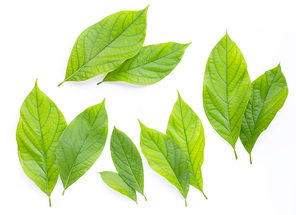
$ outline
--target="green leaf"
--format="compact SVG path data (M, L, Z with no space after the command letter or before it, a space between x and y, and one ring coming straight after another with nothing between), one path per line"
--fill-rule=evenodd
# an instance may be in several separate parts
M252 163L251 152L253 148L256 141L261 133L266 130L278 111L282 108L286 99L288 95L288 89L285 77L281 70L280 64L277 67L266 72L262 75L252 82L252 93L243 117L240 135L240 138L245 148L250 155L250 163Z
M111 188L116 191L117 191L123 195L127 196L128 197L137 203L137 198L136 191L127 184L125 182L120 176L120 175L114 172L108 171L103 171L105 172L100 172L101 177L104 182Z
M126 134L119 130L114 127L113 132L111 136L111 154L113 162L119 174L124 181L131 187L143 195L146 201L144 193L144 174L143 169L142 160L138 151L136 147L130 138Z
M59 141L57 152L57 157L58 167L60 172L60 176L64 186L64 193L67 188L80 178L83 174L88 171L101 154L105 144L107 138L108 128L108 122L107 113L105 107L105 99L102 103L89 107L76 117L68 126L63 133Z
M114 71L107 74L102 82L98 83L106 82L116 81L124 81L132 84L141 85L150 85L155 83L161 80L169 74L178 64L181 60L185 50L190 44L182 44L170 42L166 43L146 46L142 48L138 54L132 58L124 62L119 68Z
M56 158L56 150L59 138L67 125L63 115L53 101L39 89L36 81L35 86L26 98L23 103L20 110L20 117L16 132L16 136L18 147L18 154L21 165L25 173L42 191L48 195L50 207L51 205L51 201L50 196L57 182L59 173Z
M185 205L187 205L186 200L189 189L189 171L186 157L183 151L171 138L164 134L160 132L153 129L148 128L140 122L141 129L140 142L141 149L149 164L151 168L159 174L164 177L172 184L176 187L185 199Z
M86 29L78 36L71 53L68 63L65 79L59 86L66 81L82 81L87 80L101 74L111 72L117 68L126 60L135 56L139 52L143 45L146 34L146 18L148 6L144 9L139 11L122 11L108 16L99 22Z
M204 159L204 155L205 139L204 130L201 121L194 111L183 100L178 91L178 99L174 106L168 123L167 130L167 135L175 141L180 147L183 151L188 161L188 165L190 172L190 184L201 191L206 198L207 198L203 191L203 181L201 167L203 163Z
M213 127L233 148L237 159L235 147L240 131L242 118L251 93L251 81L247 69L247 65L240 50L227 34L215 45L208 59L204 76L203 97L204 110L210 123Z

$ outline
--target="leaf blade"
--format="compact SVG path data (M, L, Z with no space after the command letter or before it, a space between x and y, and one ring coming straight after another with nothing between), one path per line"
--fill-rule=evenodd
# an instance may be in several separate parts
M176 187L184 198L186 204L186 198L188 193L189 187L189 172L186 157L182 150L171 138L164 134L160 132L153 129L148 128L140 122L141 130L140 143L141 149L149 164L151 168L159 174L167 179L170 183Z
M178 99L174 105L172 112L169 119L167 130L166 134L174 140L180 147L184 153L187 159L190 173L190 184L202 192L206 199L203 189L203 181L201 169L204 159L204 155L203 153L205 145L205 139L204 130L201 121L194 111L190 107L187 103L183 100L178 91Z
M60 176L64 186L64 192L71 185L75 182L83 175L88 171L98 158L102 152L107 138L108 128L108 122L107 113L105 107L105 100L102 102L88 108L81 113L74 119L72 121L65 130L60 139L58 145L57 151L57 155L58 167L60 172Z
M212 126L217 132L223 138L232 146L236 156L235 145L239 135L241 123L244 111L251 93L251 81L247 69L247 65L240 50L227 34L216 44L209 56L204 77L203 98L204 109L208 119Z
M116 191L128 197L137 203L137 198L136 191L127 184L126 183L120 176L120 175L114 172L108 171L103 171L105 172L100 172L101 177L104 182L111 188Z
M139 53L132 58L124 62L120 67L106 75L102 82L120 81L124 81L128 83L145 86L146 85L150 85L158 82L168 75L178 64L181 60L186 49L190 44L184 44L169 42L167 43L157 44L153 45L145 46L141 49Z
M35 86L23 102L20 112L20 117L16 133L16 137L18 146L18 154L21 165L25 173L42 191L48 195L50 207L51 205L51 201L50 196L57 182L59 173L58 170L56 158L56 150L59 138L67 125L64 116L52 100L40 90L36 81Z
M263 131L267 129L269 125L276 115L278 111L282 108L286 99L288 95L288 88L284 74L282 73L280 63L278 66L272 69L267 71L252 82L252 91L250 99L247 106L243 117L241 130L240 134L240 138L245 148L250 155L250 163L252 163L251 156L251 152L258 138Z
M139 11L123 11L109 15L99 22L85 29L78 37L75 43L69 58L65 79L59 86L66 81L82 81L87 80L101 74L111 72L121 65L124 61L132 57L138 53L143 45L146 34L146 17L148 6L144 9Z
M142 160L138 150L130 138L126 134L114 127L113 132L111 136L111 142L110 146L111 150L111 155L112 159L117 171L123 180L131 187L143 195L145 199L144 190L144 173L143 169Z

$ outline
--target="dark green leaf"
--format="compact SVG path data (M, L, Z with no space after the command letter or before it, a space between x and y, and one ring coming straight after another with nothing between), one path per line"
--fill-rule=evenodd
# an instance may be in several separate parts
M262 75L252 82L252 93L243 117L240 135L240 138L245 148L250 155L250 163L252 163L251 152L257 139L262 132L267 129L267 128L275 116L277 112L281 109L288 95L288 89L285 77L281 70L280 64L277 67L266 72Z
M145 199L144 190L144 174L143 169L142 160L138 151L136 147L130 138L125 134L119 130L114 127L114 129L111 138L111 154L113 162L119 174L124 181L131 187L143 195Z

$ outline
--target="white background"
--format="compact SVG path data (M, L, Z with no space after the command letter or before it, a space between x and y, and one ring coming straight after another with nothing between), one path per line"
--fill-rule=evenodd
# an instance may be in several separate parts
M1 74L0 83L0 135L0 214L119 214L174 214L231 215L276 215L280 214L291 215L296 214L296 143L295 139L296 105L296 15L294 2L281 0L275 1L229 1L225 0L209 1L172 1L88 0L78 1L70 0L64 1L0 0L0 70ZM18 161L15 133L21 104L34 85L36 78L42 91L52 99L63 113L68 123L77 115L89 106L99 103L105 98L109 121L109 134L105 148L101 156L88 172L62 194L63 189L60 178L52 194L52 207L48 208L48 198L24 173ZM148 201L138 194L138 205L126 197L110 189L101 179L97 172L108 170L115 171L110 154L110 135L114 125L128 135L140 150L139 141L140 130L138 118L147 126L165 132L170 113L177 98L177 88L183 98L200 117L204 125L206 138L205 159L203 167L204 190L209 199L205 200L202 194L194 188L190 189L187 200L189 206L184 208L184 200L178 190L150 168L142 153L145 177L145 191ZM249 165L249 158L239 139L236 147L239 159L235 160L233 151L229 144L220 137L210 125L203 110L202 99L203 76L207 59L213 47L224 35L227 30L244 55L252 81L269 69L276 67L280 61L289 89L289 94L283 109L279 111L267 130L261 134L253 150L253 165ZM78 35L87 27L99 21L106 16L122 10L139 10L145 8L149 3L146 45L172 41L182 43L193 42L187 49L181 62L171 74L155 85L142 87L121 83L104 83L99 86L95 85L104 77L100 76L85 82L77 83L66 82L60 87L56 87L64 78L67 62L73 45Z

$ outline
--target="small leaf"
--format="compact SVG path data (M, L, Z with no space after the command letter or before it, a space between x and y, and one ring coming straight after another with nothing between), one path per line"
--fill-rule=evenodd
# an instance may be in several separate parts
M18 147L18 153L20 162L23 169L26 174L42 191L48 195L50 207L51 203L50 196L57 182L59 173L56 158L56 150L59 138L67 125L63 115L53 101L39 89L36 81L35 86L26 98L21 106L19 123L17 127L16 136Z
M142 160L138 151L136 147L130 138L126 134L119 130L114 127L113 132L111 136L111 154L113 162L119 174L124 181L131 187L143 195L145 199L144 190L144 174L143 169Z
M201 121L194 111L183 100L178 91L178 99L174 106L168 123L167 130L167 135L175 141L180 147L183 151L188 161L188 165L190 172L190 184L201 191L206 198L207 198L203 191L203 181L201 169L204 159L204 155L205 139L204 130Z
M262 75L252 82L252 93L243 117L240 135L240 138L245 148L250 155L250 163L252 163L251 152L253 148L256 141L261 133L266 130L278 111L282 108L286 99L288 95L288 89L285 77L281 70L280 64L277 67L266 72Z
M187 204L186 199L189 189L189 171L186 156L182 150L171 138L164 134L160 132L146 127L140 121L141 130L140 143L141 149L149 164L151 168L159 174L164 177L180 191L185 200L185 205Z
M203 103L205 112L209 121L213 127L233 148L237 159L235 147L240 131L242 119L245 109L251 94L251 81L247 69L247 65L240 50L227 34L215 45L208 59L204 76L203 95Z
M104 182L111 188L116 191L128 197L137 203L137 198L136 191L127 184L125 182L117 173L109 171L103 171L105 172L100 172L101 177Z
M161 80L169 74L178 64L181 60L186 48L190 45L188 44L182 44L170 42L166 43L146 46L142 48L138 54L132 58L126 61L117 69L107 74L102 82L120 81L124 81L132 84L141 85L150 85L155 83Z
M101 74L111 72L117 68L126 60L136 55L142 47L146 34L146 17L148 6L144 9L139 11L123 11L110 15L99 22L86 29L78 36L71 53L68 63L65 79L59 86L66 81L82 81L87 80Z
M88 171L101 154L105 144L107 138L108 128L108 124L107 113L105 107L105 100L101 103L88 108L76 117L68 126L63 133L59 141L57 151L57 155L58 167L60 172L60 176L64 186L64 193L67 188L80 178L83 174Z

